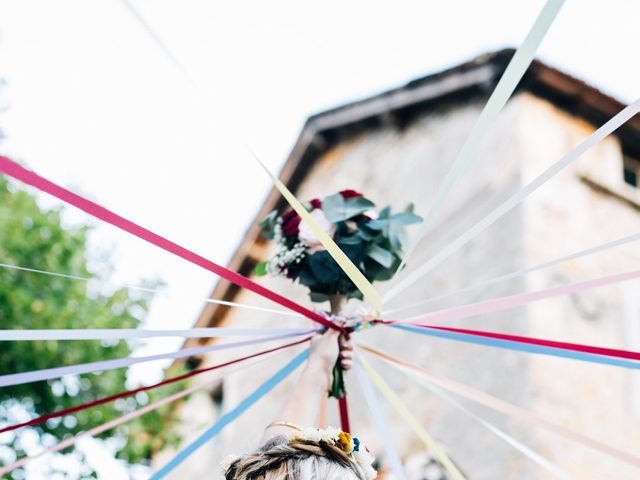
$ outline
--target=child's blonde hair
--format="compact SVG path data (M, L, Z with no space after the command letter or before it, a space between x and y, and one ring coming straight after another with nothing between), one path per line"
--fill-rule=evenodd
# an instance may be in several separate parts
M343 451L338 447L322 440L316 441L302 439L287 441L282 437L276 437L254 453L242 457L232 463L225 475L226 480L365 480L365 476L360 467Z

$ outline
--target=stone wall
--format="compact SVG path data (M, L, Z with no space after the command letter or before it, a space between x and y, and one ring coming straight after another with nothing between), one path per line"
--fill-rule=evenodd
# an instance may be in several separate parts
M630 404L638 373L561 359L555 359L430 338L380 327L358 334L358 339L414 362L439 375L449 377L536 412L558 422L636 453L640 444L640 423ZM391 310L455 290L640 230L640 217L632 204L593 188L583 179L622 175L620 147L614 137L599 145L416 284L388 304ZM317 161L296 194L301 199L320 197L345 188L359 189L380 206L390 204L397 210L414 201L417 213L426 213L442 180L482 108L482 102L442 107L423 116L401 131L389 125L343 141ZM410 261L407 272L422 263L592 131L593 127L524 92L511 100ZM470 479L516 478L521 480L551 478L546 473L492 433L390 367L372 359L373 363L412 409L433 436L440 440ZM458 325L588 343L638 348L624 343L623 290L630 285L601 289L587 294L539 302L530 306L459 321ZM403 318L443 307L586 279L634 268L639 256L633 245L464 294L458 294L400 312L388 314L388 318ZM581 479L633 478L632 472L608 458L533 429L478 406L462 402L492 423L550 458ZM226 454L254 449L265 426L273 420L293 380L283 384L176 471L171 478L208 478ZM223 411L233 407L293 354L284 354L224 379L223 405L218 407L204 395L181 405L185 420L183 428L188 440ZM368 443L385 464L382 447L354 378L348 377L353 431ZM307 320L286 316L254 313L237 309L228 314L224 326L272 326L291 327L310 324ZM405 456L424 447L383 400L382 405L393 432L393 441ZM260 279L269 287L308 305L305 289L282 279ZM268 306L265 300L245 290L235 301ZM207 356L205 364L213 364L240 354L236 351ZM328 404L331 423L338 424L335 404ZM163 464L172 452L163 452L154 462Z

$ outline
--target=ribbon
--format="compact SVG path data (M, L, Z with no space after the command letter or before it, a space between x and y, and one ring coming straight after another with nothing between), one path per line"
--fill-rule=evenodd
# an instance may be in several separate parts
M349 433L351 432L349 414L347 397L345 392L345 394L338 398L338 402L340 419L342 431Z
M460 333L456 331L445 331L422 326L421 327L400 325L391 325L395 328L415 333L462 342L530 353L547 355L600 364L620 367L632 369L640 369L640 362L607 357L599 354L587 353L580 351L566 350L562 348L544 346L535 344L530 344L496 338L471 334ZM587 346L581 346L584 348L590 348Z
M537 464L558 479L563 480L573 480L572 477L546 458L534 451L483 418L475 414L453 398L421 377L414 376L414 379L426 388L463 413L479 423L484 427L509 444L532 461Z
M15 270L41 274L72 280L87 282L93 280L97 280L97 277L89 277L60 273L9 264L0 263L0 267ZM300 314L284 310L273 309L264 307L208 298L205 298L201 300L202 302L249 309L282 315L293 316L301 316ZM115 285L123 288L157 294L165 295L169 293L167 290L155 289L128 284Z
M406 480L406 476L399 456L394 444L393 438L385 420L378 401L369 378L365 375L357 361L354 366L355 372L372 417L378 431L379 437L382 443L389 461L391 468L398 480Z
M504 340L512 342L519 342L533 345L537 345L588 353L636 360L640 360L640 352L594 346L557 341L492 332L427 325L420 325L420 327L453 332L464 334Z
M129 0L121 0L121 2L131 16L140 26L145 32L156 46L172 64L176 67L189 83L203 95L206 96L198 83L191 75L188 70L173 53L158 34L145 19L143 15L137 10Z
M263 328L238 328L212 327L210 328L200 328L176 330L114 329L18 329L0 330L0 341L71 340L94 340L169 337L204 338L241 337L260 337L281 334L303 335L309 333L309 329Z
M622 245L640 240L640 234L635 234L604 243L575 253L551 260L538 265L506 274L451 292L447 293L398 308L384 311L385 315L404 311L422 305L430 303L464 293L477 290L490 285L526 275L532 272L536 271L600 252Z
M260 386L251 394L243 400L232 410L221 417L216 423L180 452L164 466L150 477L150 480L158 480L162 479L202 446L207 442L215 437L229 424L235 420L244 412L281 382L299 366L306 360L309 354L308 349L299 354Z
M463 384L430 373L424 369L411 364L399 358L364 345L358 345L363 349L394 364L394 366L415 376L420 376L439 387L514 418L539 428L552 432L563 437L568 440L579 443L601 453L609 455L636 468L640 468L640 457L620 450L587 436L545 419L536 414Z
M614 131L640 111L640 99L638 99L622 110L593 133L529 183L497 207L457 238L452 241L442 250L391 288L384 296L385 303L409 287L481 233L492 224L519 204L529 195L599 142Z
M173 359L189 357L213 351L255 345L297 336L301 334L288 334L231 343L184 349L173 352L142 357L132 357L86 363L64 367L37 370L25 373L9 374L0 376L0 387L22 384L61 377L65 375L74 375L126 367L139 363L163 359ZM313 334L313 330L306 332Z
M404 323L418 323L440 321L440 322L456 320L478 315L505 310L548 298L577 293L640 278L640 269L622 273L545 289L496 298L475 303L453 307L398 321L383 321L383 323L393 324Z
M340 327L330 322L315 312L286 298L279 294L270 290L235 272L211 261L103 207L52 182L23 167L4 156L0 156L0 172L21 181L53 196L84 211L89 214L190 262L218 275L230 282L254 292L329 328L341 330Z
M104 424L98 426L62 441L34 455L30 456L24 457L14 463L0 468L0 475L8 473L30 462L47 454L60 451L74 445L82 438L91 436L95 436L112 429L131 420L179 399L189 395L203 388L209 387L219 381L223 374L219 374L207 382L176 393L170 396L150 404L144 407L124 415ZM232 373L256 364L261 362L254 362L250 364L240 366L234 369L230 369L227 373Z
M344 253L327 233L319 226L306 209L277 177L271 173L256 155L252 153L254 157L270 177L274 185L280 192L290 205L307 225L311 228L322 244L340 267L377 311L381 311L382 299L380 295L370 282L366 278L363 274Z
M358 357L361 364L370 378L376 386L423 442L427 448L431 450L449 474L452 480L465 480L464 476L457 467L440 448L437 443L426 431L422 426L420 421L411 413L401 400L386 383L379 374L372 369L364 357L360 354Z
M158 383L129 390L115 394L80 405L46 414L25 422L8 426L0 429L0 434L6 432L29 426L38 425L50 419L69 415L87 409L112 402L118 399L125 398L170 384L196 376L206 372L215 370L261 356L288 348L309 341L311 337L308 338L242 357L226 362L209 367L195 370L181 375L166 379Z
M455 184L467 168L482 141L493 125L510 97L534 58L536 51L556 17L565 0L548 0L536 20L524 41L514 54L482 111L472 130L466 139L448 173L439 188L437 196L426 215L416 239L404 257L396 273L402 269L420 241ZM385 301L390 298L388 293Z

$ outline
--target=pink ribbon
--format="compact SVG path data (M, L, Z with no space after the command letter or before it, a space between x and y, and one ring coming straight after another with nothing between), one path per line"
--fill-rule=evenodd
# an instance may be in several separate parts
M635 279L640 278L640 270L623 273L557 287L492 299L476 303L459 306L441 310L399 321L382 321L389 324L404 323L416 323L445 322L512 308L532 302L563 295L576 293Z
M432 383L454 393L486 406L509 416L543 429L553 432L569 440L577 442L618 459L637 468L640 468L640 457L623 451L540 417L536 414L468 386L430 373L423 369L398 358L375 349L361 345L360 347L398 367L409 371L426 379Z
M95 217L121 229L188 261L205 269L239 286L247 289L303 315L308 318L329 328L341 330L339 326L332 323L317 313L282 296L270 290L235 272L217 264L103 207L56 184L23 167L6 157L0 155L0 172L12 177L34 187L78 208Z

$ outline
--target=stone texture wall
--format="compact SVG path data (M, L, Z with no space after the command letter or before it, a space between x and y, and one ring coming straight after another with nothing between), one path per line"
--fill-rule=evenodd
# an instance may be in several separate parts
M423 366L434 373L457 380L617 446L640 454L640 421L631 404L639 373L567 360L542 357L448 341L378 327L359 334L358 339ZM639 231L640 217L632 204L589 186L584 179L622 177L622 155L615 137L599 145L416 284L388 304L390 310L456 290L487 279ZM397 210L414 201L418 213L426 213L441 181L478 116L483 102L439 108L421 117L400 132L389 125L344 141L324 154L309 173L296 195L301 199L321 197L344 188L360 189L380 206L390 204ZM422 263L592 131L593 127L524 92L511 100L411 260L407 272ZM640 312L627 305L637 282L460 321L458 325L565 340L638 349L640 345L625 345L625 332L640 320ZM373 359L373 363L422 421L427 430L443 444L470 479L543 479L551 477L493 434L395 370ZM632 245L472 292L454 295L400 312L388 314L388 318L403 318L438 308L567 283L626 270L638 264L639 250ZM508 419L487 409L462 401L465 405L581 479L634 478L633 473L613 460ZM276 417L293 376L175 472L171 478L210 478L223 455L255 449L264 427ZM268 360L253 369L225 377L223 404L217 407L206 395L198 396L181 406L185 419L183 429L188 440L223 411L233 407L293 354L282 354ZM384 460L381 442L370 420L354 377L348 379L353 430ZM234 310L226 317L225 326L301 326L309 322L299 318ZM393 441L405 456L424 447L389 406L380 399L394 435ZM305 290L282 279L261 279L267 286L308 304ZM242 292L235 301L267 306L266 302L250 292ZM237 355L238 351L211 354L204 363L212 364ZM337 426L336 404L329 403L329 420ZM164 452L154 460L161 465L172 452Z

